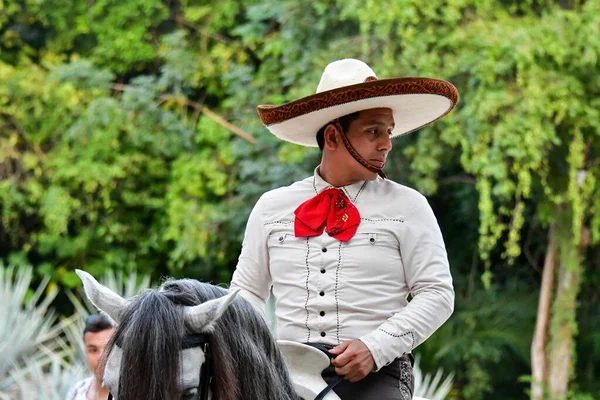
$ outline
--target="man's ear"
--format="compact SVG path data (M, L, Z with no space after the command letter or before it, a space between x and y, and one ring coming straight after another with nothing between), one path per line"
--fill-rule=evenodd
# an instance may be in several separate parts
M334 124L330 124L325 128L324 135L324 147L329 149L330 150L335 150L338 146L339 141L337 135L338 131Z

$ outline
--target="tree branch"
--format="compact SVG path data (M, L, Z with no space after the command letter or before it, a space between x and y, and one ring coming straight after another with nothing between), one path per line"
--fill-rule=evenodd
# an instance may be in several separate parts
M254 137L240 128L229 122L219 115L198 102L195 102L183 96L179 96L166 94L159 97L157 101L158 105L162 104L167 101L175 101L183 107L190 107L197 111L194 115L194 121L197 121L197 113L202 113L223 127L250 143L255 144L256 140ZM132 89L132 87L124 84L114 84L113 89L117 91L123 91L127 89Z
M211 32L207 29L204 29L197 25L191 22L186 19L182 15L178 14L175 18L176 22L189 28L203 35L221 42L228 45L237 44L236 42L222 35ZM244 46L241 47L244 48Z
M443 179L440 181L440 185L452 184L457 183L464 183L474 185L476 184L476 180L474 177L468 176L452 176Z
M240 128L232 124L216 113L201 104L188 99L182 96L164 95L159 98L159 104L171 100L175 101L183 106L188 106L202 113L217 123L243 139L253 144L256 144L256 139L252 136Z

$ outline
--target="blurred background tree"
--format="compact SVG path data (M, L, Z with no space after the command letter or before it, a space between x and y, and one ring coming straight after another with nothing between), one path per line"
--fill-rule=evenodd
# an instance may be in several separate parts
M262 127L253 108L260 103L279 104L314 92L324 65L338 58L355 57L367 61L381 77L419 75L451 80L462 94L458 107L448 117L417 133L396 140L387 172L391 179L415 187L428 196L444 232L456 285L456 310L449 322L419 349L421 366L432 371L439 366L455 373L453 399L600 398L599 266L600 210L599 176L600 66L600 0L532 0L360 1L286 0L160 1L8 0L0 3L0 258L7 263L35 265L33 287L49 274L48 293L60 289L52 304L63 315L74 311L64 289L80 285L73 268L84 268L99 277L107 271L149 274L156 280L169 274L228 283L236 262L248 213L261 193L310 175L320 156L317 151L279 142Z

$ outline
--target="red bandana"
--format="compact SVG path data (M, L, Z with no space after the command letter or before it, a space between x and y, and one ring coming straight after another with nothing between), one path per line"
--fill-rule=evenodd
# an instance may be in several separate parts
M321 235L326 225L329 235L343 242L348 242L355 233L360 222L360 215L357 209L340 189L331 188L323 191L314 197L301 204L295 211L295 237L308 237Z

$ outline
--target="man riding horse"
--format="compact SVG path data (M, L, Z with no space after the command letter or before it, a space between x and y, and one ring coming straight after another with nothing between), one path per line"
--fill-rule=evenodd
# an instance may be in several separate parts
M271 290L275 297L278 338L325 348L333 358L332 365L322 373L326 381L333 383L338 375L345 379L333 389L343 399L411 399L413 390L412 351L444 323L453 311L454 293L445 246L437 221L425 197L416 191L387 179L383 170L392 146L392 138L420 129L450 112L457 102L458 94L453 84L440 80L425 78L399 78L378 80L370 67L359 60L346 59L330 63L325 69L315 94L280 106L264 105L258 107L259 116L268 129L279 138L299 145L319 147L322 152L321 162L310 177L264 194L258 201L249 217L239 261L230 286L241 289L241 294L263 313Z

